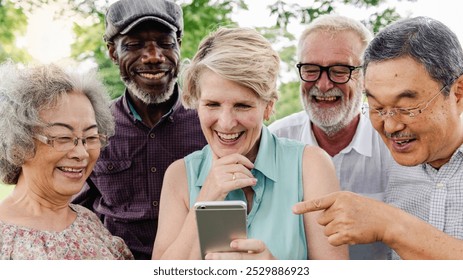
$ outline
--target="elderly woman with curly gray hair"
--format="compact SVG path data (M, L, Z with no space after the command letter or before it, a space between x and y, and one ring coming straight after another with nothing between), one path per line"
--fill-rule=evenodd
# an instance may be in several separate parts
M114 122L109 109L109 97L102 84L94 73L71 73L56 65L20 67L11 63L0 64L0 156L0 179L3 183L15 185L14 189L0 204L0 259L134 259L132 254L122 239L111 235L94 213L81 206L70 204L71 198L81 190L109 136L114 135Z

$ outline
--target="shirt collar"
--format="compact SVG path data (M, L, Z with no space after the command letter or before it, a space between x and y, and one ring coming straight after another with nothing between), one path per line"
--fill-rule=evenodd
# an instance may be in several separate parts
M427 172L432 172L435 174L437 174L439 170L443 168L443 167L451 164L456 160L462 159L460 158L463 157L463 144L462 144L455 150L450 159L450 160L443 165L438 169L436 169L426 162L427 163L422 163L420 164L424 171L425 170Z
M461 145L459 145L461 146L457 149L459 153L463 153L463 144Z
M340 153L349 153L353 149L362 155L370 157L372 156L372 150L373 150L371 138L370 136L374 134L373 128L368 118L361 114L360 115L360 119L356 131L352 140ZM308 121L304 127L302 134L302 139L307 139L307 144L317 146L319 146L317 141L313 133L310 120Z
M352 149L356 150L360 154L366 156L371 157L373 152L372 153L373 148L372 145L371 136L375 133L374 129L371 124L370 120L362 114L360 114L360 119L357 128L356 132L350 144L346 148L341 151L341 153L348 153Z
M124 100L123 105L126 111L130 113L133 117L134 121L142 121L141 117L135 109L135 108L130 100L128 91L126 88L123 98ZM173 94L171 98L176 100L174 104L170 110L160 119L160 122L170 115L181 106L181 102L180 97L181 95L178 86L178 84L175 84Z
M260 142L259 149L254 165L254 169L262 173L266 177L276 182L276 175L277 173L275 157L276 155L276 143L274 137L265 125L263 125ZM205 152L204 156L207 160L204 161L200 169L200 173L194 185L198 187L202 186L204 182L210 171L212 164L212 151L209 145L207 145L204 152Z
M277 173L275 155L276 157L276 143L275 139L271 133L264 124L261 131L261 136L259 149L256 160L254 164L254 168L262 173L266 177L276 182L276 178L275 176Z

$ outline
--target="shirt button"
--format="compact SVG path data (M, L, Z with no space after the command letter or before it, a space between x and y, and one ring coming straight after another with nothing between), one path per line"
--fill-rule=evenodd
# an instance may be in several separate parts
M150 133L150 138L154 139L155 137L155 133Z
M440 189L445 187L445 184L443 183L438 183L437 182L436 187Z
M108 164L107 167L108 170L113 170L114 169L114 165L112 164Z
M155 173L157 171L156 167L151 167L150 169L152 173Z
M154 207L157 207L159 203L157 202L159 201L153 201L152 204Z

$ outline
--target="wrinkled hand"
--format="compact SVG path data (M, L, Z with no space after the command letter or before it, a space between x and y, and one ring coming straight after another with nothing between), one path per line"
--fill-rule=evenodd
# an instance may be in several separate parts
M265 245L265 243L260 240L252 239L236 239L231 242L230 246L235 252L224 252L208 253L205 257L206 260L271 260L275 258Z
M302 214L310 212L323 210L317 220L318 223L325 227L324 234L328 237L328 241L331 245L336 246L344 244L361 244L370 243L383 240L389 217L387 213L389 206L385 203L349 192L335 192L320 198L314 200L301 202L294 205L293 210L294 214Z
M224 200L227 194L231 191L249 186L253 186L257 183L257 179L252 174L250 170L255 166L249 159L242 155L238 154L232 154L219 158L214 158L211 169L202 187L197 200L200 201L205 201Z

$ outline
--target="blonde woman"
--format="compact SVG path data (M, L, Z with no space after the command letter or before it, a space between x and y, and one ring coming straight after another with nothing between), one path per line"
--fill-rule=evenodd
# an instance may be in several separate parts
M206 147L173 163L166 172L161 196L159 225L153 252L153 259L200 259L200 249L193 205L197 201L243 200L248 204L248 216L247 223L248 239L233 240L230 245L234 252L215 252L206 254L207 259L347 259L347 250L345 246L335 247L329 245L320 225L316 221L318 213L299 216L292 214L291 207L299 201L306 200L338 190L339 186L331 160L324 151L319 148L306 146L300 142L274 137L263 123L271 116L277 97L277 80L279 68L279 57L268 41L255 30L246 28L220 28L202 41L196 54L185 73L183 103L188 107L197 109L202 129L208 143Z

